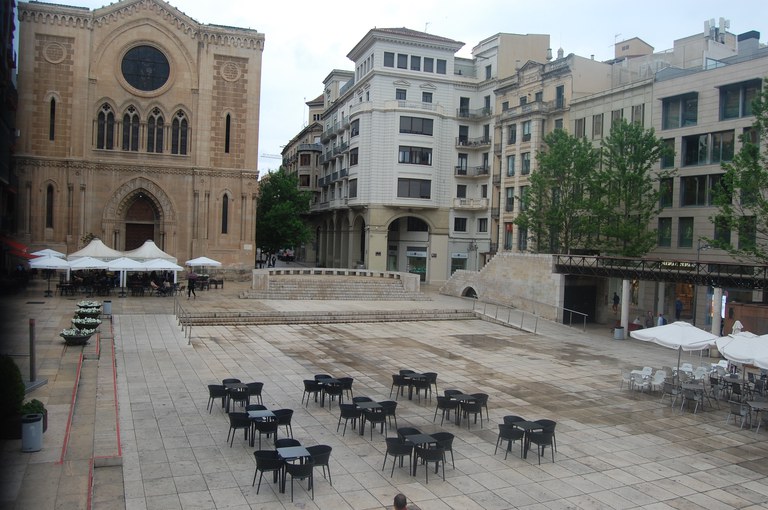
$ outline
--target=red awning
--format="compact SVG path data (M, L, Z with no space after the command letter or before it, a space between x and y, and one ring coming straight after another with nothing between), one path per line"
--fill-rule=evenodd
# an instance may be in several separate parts
M12 249L8 251L9 256L13 256L27 260L31 260L32 259L37 258L37 256L29 254L28 253L13 249Z
M0 236L0 243L7 247L8 249L13 250L24 253L28 252L28 246L20 242L14 240L5 236Z

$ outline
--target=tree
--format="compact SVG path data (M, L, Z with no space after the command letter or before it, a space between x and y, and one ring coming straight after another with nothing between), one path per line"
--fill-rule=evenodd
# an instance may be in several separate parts
M644 255L656 244L657 232L648 226L661 210L659 180L673 176L674 171L651 172L654 165L663 157L671 155L672 150L661 138L657 138L653 129L645 129L641 124L622 120L613 125L608 137L603 141L601 167L596 176L604 189L596 213L600 220L600 237L598 243L602 253L630 257L639 257Z
M518 226L527 230L536 250L543 253L570 253L575 248L583 248L591 233L595 230L594 223L592 201L598 188L594 180L595 170L599 162L599 153L586 139L575 137L558 128L544 137L546 149L537 154L538 168L530 176L530 185L520 207L521 211L515 221Z
M735 246L731 243L730 235L717 236L713 239L705 239L710 245L726 250L736 258L761 264L768 264L768 153L763 137L768 133L768 89L763 89L751 104L752 112L755 118L752 129L741 136L742 146L731 162L721 165L725 171L717 188L713 190L714 203L718 209L717 215L709 218L716 225L716 232L723 233L734 231L738 232L738 242Z
M311 196L309 192L299 190L297 177L293 174L288 174L282 166L277 172L270 173L259 181L259 188L257 202L256 235L258 246L268 252L275 252L280 249L297 246L311 239L311 230L301 217L309 211Z

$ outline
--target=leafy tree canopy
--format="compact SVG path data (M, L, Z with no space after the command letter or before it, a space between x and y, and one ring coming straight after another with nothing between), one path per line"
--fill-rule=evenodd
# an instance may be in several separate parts
M278 171L271 173L260 180L257 201L256 236L258 246L267 252L275 252L282 248L295 247L311 239L311 231L309 227L304 221L302 216L309 211L311 193L299 189L297 177L293 174L288 174L282 166Z

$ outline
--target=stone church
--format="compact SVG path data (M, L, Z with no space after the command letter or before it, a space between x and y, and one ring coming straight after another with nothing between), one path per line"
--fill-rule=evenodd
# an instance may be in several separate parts
M14 166L18 179L17 239L27 244L31 251L48 247L70 254L83 246L83 238L91 234L117 250L130 250L150 239L181 262L202 255L221 261L226 268L253 268L255 259L255 226L261 70L264 35L254 30L202 24L161 0L122 0L96 10L35 2L19 4L18 111Z

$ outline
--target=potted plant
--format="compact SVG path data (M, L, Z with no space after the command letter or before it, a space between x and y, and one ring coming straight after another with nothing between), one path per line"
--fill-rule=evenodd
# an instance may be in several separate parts
M0 358L0 398L0 436L4 439L19 439L21 436L21 409L25 392L25 386L19 368L11 357L3 354Z
M62 337L67 345L82 345L86 344L90 337L95 333L96 329L80 329L76 327L75 328L65 329L60 332L59 336Z
M101 320L96 318L88 317L79 317L75 316L71 321L74 327L81 330L91 329L95 329L101 324Z
M41 414L43 417L43 432L47 431L48 419L48 414L47 410L44 405L41 401L36 399L31 400L26 402L21 406L21 415L30 414Z
M78 308L101 308L102 304L102 303L98 301L88 300L82 300L77 303Z
M97 307L80 307L75 312L76 316L81 318L85 317L92 318L98 318L101 313L101 308Z

